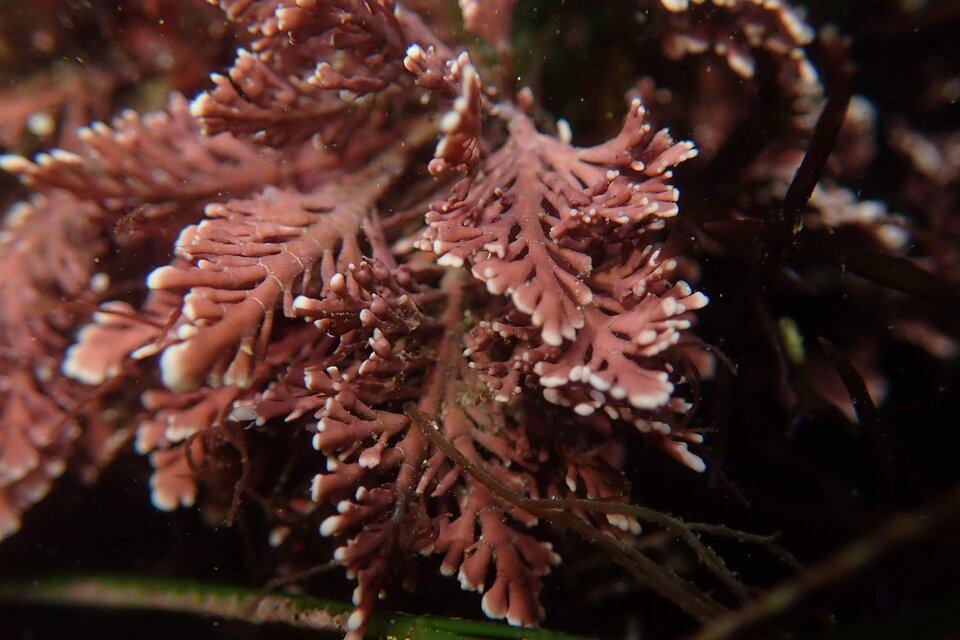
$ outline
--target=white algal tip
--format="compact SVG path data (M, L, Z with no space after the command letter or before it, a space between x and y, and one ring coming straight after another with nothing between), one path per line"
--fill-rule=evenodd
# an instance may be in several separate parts
M141 360L155 355L161 350L156 343L151 343L136 349L130 353L130 357L135 360Z
M681 462L694 471L698 473L703 473L706 469L706 465L703 459L689 451L686 443L678 443L675 448L675 451Z
M172 274L176 273L177 269L171 266L163 266L153 270L148 276L146 283L148 288L152 290L159 290L165 288L166 278Z
M255 409L252 405L234 405L229 413L228 420L238 422L247 422L256 420L258 415Z
M178 501L174 495L168 492L155 489L151 494L151 501L154 507L158 510L168 512L174 511L178 506Z
M343 523L344 519L342 516L334 515L323 520L319 528L319 532L322 537L330 537L338 534Z
M355 610L348 619L346 627L348 631L357 631L365 624L365 616L363 612L359 610Z
M57 161L69 164L80 164L82 161L82 157L75 153L59 148L54 148L49 154Z
M34 135L40 137L46 137L52 135L56 130L56 122L50 113L46 112L35 112L30 114L26 121L27 129Z
M378 466L381 458L379 449L367 449L359 456L358 461L359 466L364 469L372 469Z
M15 154L5 154L0 156L0 169L11 174L18 174L26 172L33 165L30 161L23 157Z
M298 295L292 302L292 308L295 310L299 310L301 311L309 308L312 299L306 296L302 295Z
M477 591L481 593L483 592L483 585L482 583L478 585L473 583L465 574L461 568L458 574L458 581L463 591Z
M550 346L560 346L563 342L563 335L554 329L544 328L541 332L541 337L546 344ZM520 309L520 304L515 305ZM514 300L515 304L516 304L516 300ZM521 311L525 311L522 308Z
M685 300L685 306L689 309L699 309L709 305L709 297L701 292L695 292L690 297Z
M198 329L195 325L185 324L177 328L175 332L177 339L184 341L191 339L198 333Z
M660 400L661 395L633 394L629 394L629 401L632 406L639 409L653 409L657 408L663 404Z
M169 346L163 353L160 361L163 384L171 391L182 392L193 391L198 384L188 372L189 354L191 345L187 343Z
M66 356L61 366L61 371L67 378L81 382L88 385L96 385L105 381L108 377L112 377L109 371L86 367L82 359L77 357L76 344L67 351Z
M559 387L567 383L571 379L564 375L548 375L540 378L540 386L547 388L554 388ZM534 368L535 373L539 373L538 368L542 370L541 363L537 363Z
M462 267L464 263L463 258L453 253L447 253L437 258L437 264L441 266L447 266L457 268ZM435 251L433 252L437 253L435 246Z
M606 517L608 522L612 525L625 532L629 532L630 528L630 522L623 514L608 514Z
M481 602L481 608L483 612L488 618L497 620L505 618L505 613L492 611L489 603L488 602L488 597L484 597Z
M270 533L268 539L268 544L273 548L279 547L286 539L289 535L290 531L289 527L280 526L273 529Z
M524 620L518 617L511 615L508 613L506 617L508 624L512 626L517 627L523 626Z
M207 93L201 93L192 100L189 105L189 109L190 115L196 118L203 117L207 112L207 108L212 100Z
M589 377L589 382L592 387L596 390L601 392L605 392L609 390L611 386L611 382L605 379L599 375L592 372Z
M581 416L587 416L591 415L595 412L595 408L591 405L587 403L578 403L574 408L575 413Z

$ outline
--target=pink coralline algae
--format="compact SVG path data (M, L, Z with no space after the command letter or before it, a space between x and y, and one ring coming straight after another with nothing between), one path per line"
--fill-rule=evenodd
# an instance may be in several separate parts
M541 580L562 558L531 528L536 518L502 500L432 446L401 407L412 401L468 459L526 497L630 499L621 471L624 443L638 432L696 472L706 467L690 447L704 440L687 425L691 402L685 395L707 361L689 328L708 299L680 277L679 260L662 246L663 230L679 212L672 170L697 154L695 147L651 126L640 98L631 100L619 135L597 146L576 148L563 128L557 136L540 131L530 114L534 96L525 88L513 99L488 87L466 53L453 54L414 13L391 1L221 1L223 11L252 35L233 66L190 104L175 94L165 111L141 116L131 111L81 130L77 147L26 158L6 155L2 165L38 193L4 228L3 423L0 463L0 533L15 533L21 513L40 498L80 451L94 464L132 428L135 449L153 462L152 499L160 510L194 506L204 492L199 471L214 453L216 437L242 438L244 424L265 432L312 432L316 475L289 504L320 516L319 535L340 541L332 556L357 583L349 637L359 637L379 593L419 554L441 554L443 574L458 576L462 588L482 592L484 613L522 626L539 623ZM513 3L463 3L468 28L503 41ZM584 514L582 518L622 535L639 533L637 521L622 515ZM503 24L482 26L491 10ZM424 154L437 141L433 160Z

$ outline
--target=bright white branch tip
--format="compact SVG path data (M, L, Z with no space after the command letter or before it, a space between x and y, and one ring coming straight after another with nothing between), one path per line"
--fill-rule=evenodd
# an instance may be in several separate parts
M12 174L16 174L25 172L30 168L31 164L26 158L15 154L5 154L0 156L0 169Z
M303 310L309 307L311 300L309 297L303 295L299 295L292 301L292 306L294 310Z
M188 340L194 337L198 332L197 327L193 325L185 324L176 329L175 334L177 338L182 341Z
M591 386L595 389L599 391L604 392L610 389L611 383L599 375L592 372L589 377L589 382Z
M78 356L73 346L67 352L61 367L61 371L66 377L83 383L89 385L94 385L102 383L105 379L114 377L116 374L115 368L111 368L103 371L86 367L83 362Z
M174 267L168 266L163 266L153 270L148 276L146 281L148 289L157 290L165 288L165 283L168 277L177 271Z
M700 473L704 472L706 469L706 465L703 459L689 451L686 443L677 443L673 450L684 464L694 471Z
M660 393L650 395L646 394L629 394L629 401L632 406L639 409L656 409L666 404L669 400L673 385L671 384L668 389Z
M700 292L695 292L690 297L685 300L685 306L689 309L699 309L705 307L709 302L709 297Z
M460 124L461 119L461 115L459 111L455 110L446 113L441 119L440 124L440 128L443 133L449 134L457 130ZM457 109L459 105L455 104L453 108ZM461 102L459 98L457 102Z
M189 344L178 344L167 348L163 353L160 360L163 384L171 391L183 392L192 391L196 385L195 381L188 376L186 372L189 348Z
M542 328L541 336L545 343L551 346L560 346L563 342L563 335L554 329L550 328ZM520 304L516 306L520 309Z
M630 531L630 521L622 514L606 514L607 521L612 525L625 532Z
M545 388L542 393L543 397L549 402L553 404L562 404L562 398L559 393L557 389L549 388Z
M587 416L591 415L595 412L595 408L591 405L586 403L578 403L574 408L574 412L581 416Z
M208 106L212 99L205 93L201 93L190 102L189 109L191 116L198 118L202 117L205 113ZM216 74L211 74L211 80L213 75Z
M79 164L82 162L82 158L78 154L58 148L54 148L50 153L53 158L58 161L71 164Z
M135 360L141 360L157 354L161 350L156 343L150 343L136 349L130 353L130 357Z
M341 517L336 515L328 517L322 521L319 530L321 536L326 537L330 537L338 534L343 521L342 515Z
M358 459L358 463L361 468L372 469L379 465L381 457L379 449L372 448L364 451L361 454Z
M311 485L311 499L315 502L319 502L320 498L320 493L322 486L322 481L323 477L320 473L314 476Z
M230 412L228 418L230 421L241 422L247 422L256 420L258 417L256 410L252 405L236 405L235 403Z
M458 580L463 591L476 591L482 593L484 589L483 583L475 584L467 577L461 568L460 572L458 574Z
M491 608L491 599L486 595L481 602L481 609L488 618L493 619L503 619L506 615L506 611L496 611Z
M635 337L633 341L636 344L640 345L644 345L652 343L657 337L657 332L652 329L644 329L638 333Z
M365 614L360 610L355 610L349 617L346 627L348 631L357 631L362 627L365 621Z
M463 258L452 253L447 253L437 258L437 264L443 266L448 266L456 268L462 267L464 263Z

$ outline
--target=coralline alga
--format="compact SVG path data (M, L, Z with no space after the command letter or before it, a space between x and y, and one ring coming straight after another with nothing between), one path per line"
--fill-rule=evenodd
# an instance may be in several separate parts
M534 94L488 87L466 53L451 51L414 12L391 0L220 0L222 11L252 34L231 68L191 103L174 94L166 111L140 116L132 111L80 131L77 146L28 159L6 155L1 165L37 191L8 215L2 238L0 336L0 534L16 532L20 516L69 465L91 474L131 438L153 464L152 495L155 506L168 511L203 499L203 472L224 440L243 451L244 464L253 465L260 453L246 437L311 433L313 475L283 495L285 514L319 522L319 535L340 541L332 556L357 583L348 637L359 637L378 595L421 554L439 554L443 574L457 576L462 588L481 592L486 615L532 626L541 620L540 581L560 560L530 514L507 502L433 446L401 408L411 401L467 459L525 498L587 498L628 503L630 487L621 472L625 441L642 437L697 472L705 466L694 450L703 440L689 425L693 386L709 369L710 357L688 329L708 299L683 280L695 265L663 248L664 229L679 210L671 171L698 151L652 126L641 98L630 101L619 135L594 147L575 147L563 122L551 136L533 123ZM640 532L633 517L583 511L579 518L624 540ZM462 2L467 20L501 43L506 36L482 18L497 2ZM282 547L292 527L277 521L270 542ZM745 70L750 58L737 48L728 54ZM683 12L679 2L665 2L659 11ZM764 15L790 15L778 4ZM515 3L503 2L498 25Z

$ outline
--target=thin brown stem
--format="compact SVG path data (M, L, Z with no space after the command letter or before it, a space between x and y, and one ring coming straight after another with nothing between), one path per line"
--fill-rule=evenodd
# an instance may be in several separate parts
M924 540L960 517L960 485L945 497L930 507L895 516L875 530L856 540L822 561L812 566L801 576L785 583L689 637L688 640L728 640L741 636L746 632L789 611L818 593L853 577L874 565L883 557L901 548Z

